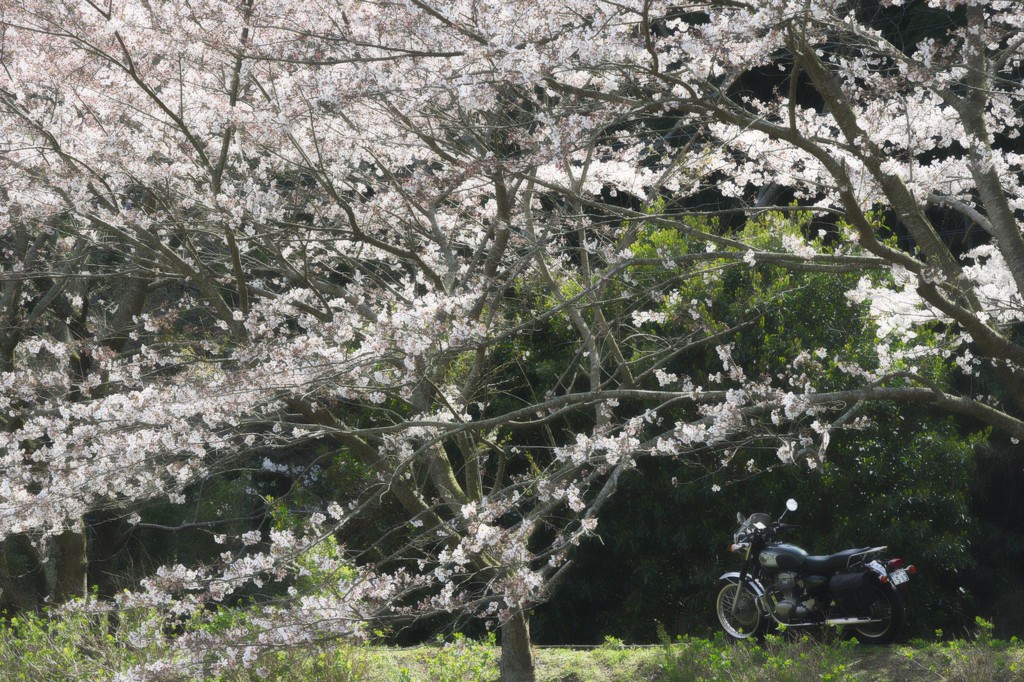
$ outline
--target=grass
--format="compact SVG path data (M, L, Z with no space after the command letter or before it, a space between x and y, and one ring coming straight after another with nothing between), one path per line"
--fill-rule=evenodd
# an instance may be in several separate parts
M937 681L954 682L998 682L1024 679L1024 647L1018 641L1004 642L981 636L974 639L939 642L916 641L908 644L888 647L862 646L851 640L834 638L823 642L806 639L771 637L762 645L733 645L717 639L686 638L653 647L629 647L613 640L595 649L536 648L537 677L540 682L790 682L832 681L841 682ZM456 655L453 648L425 647L402 649L370 649L365 682L491 682L498 679L497 660L501 650L490 646L486 664L460 677L439 676L438 660L455 656L471 658L485 655L485 645L462 643Z
M130 630L122 619L120 629L80 614L53 621L37 614L0 620L0 680L14 682L140 679L138 673L146 669L145 679L163 682L256 682L268 679L283 682L496 682L500 649L492 638L481 642L460 636L429 646L394 648L325 641L312 648L260 649L252 666L196 667L184 666L169 656L168 640L156 639L142 646L123 633ZM660 646L629 646L611 637L600 647L585 649L535 647L537 678L540 682L848 682L916 681L959 682L1024 680L1024 643L994 639L992 624L978 618L976 631L971 638L943 641L915 641L888 647L863 646L832 633L821 641L791 636L769 636L762 645L728 643L721 638L682 638L672 641L665 635Z
M606 682L639 682L639 680L656 678L644 677L657 667L660 659L660 651L655 648L642 648L624 647L618 650L603 648L584 650L545 647L535 649L538 677L539 681L580 682L591 680ZM500 648L492 648L491 663L477 674L460 677L441 677L437 675L436 657L440 654L438 647L415 647L411 648L371 650L371 662L369 673L363 682L490 682L498 679L497 666Z

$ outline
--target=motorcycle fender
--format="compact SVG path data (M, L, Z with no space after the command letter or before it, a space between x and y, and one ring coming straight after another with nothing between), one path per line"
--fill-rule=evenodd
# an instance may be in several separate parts
M887 572L885 567L883 566L881 562L877 560L874 560L865 564L865 565L880 578L887 576Z
M763 597L766 593L765 588L761 585L759 581L748 576L747 575L746 581L749 586L753 589L758 597ZM739 571L732 571L721 575L719 579L720 581L734 584L739 581L740 575Z

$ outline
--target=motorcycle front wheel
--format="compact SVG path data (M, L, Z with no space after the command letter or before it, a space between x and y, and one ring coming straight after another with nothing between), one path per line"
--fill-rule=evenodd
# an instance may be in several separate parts
M748 584L741 587L739 583L730 581L723 585L718 595L716 603L716 610L719 621L727 636L734 640L746 640L752 638L760 638L764 634L767 620L756 597L756 593Z
M854 627L854 636L863 644L888 644L895 640L903 628L906 618L905 606L902 597L899 592L889 586L875 585L872 589L872 598L868 606L866 615L872 618L879 619L880 622Z

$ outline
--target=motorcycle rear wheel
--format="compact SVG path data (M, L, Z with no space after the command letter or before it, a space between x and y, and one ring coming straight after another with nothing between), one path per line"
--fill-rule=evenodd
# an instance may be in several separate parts
M889 586L873 585L872 600L865 615L880 619L881 622L853 628L854 635L862 644L888 644L895 640L903 629L906 619L905 604L899 592Z
M756 593L749 585L745 585L741 588L738 582L730 581L723 585L716 600L716 612L720 623L727 636L731 639L737 641L763 637L766 629L767 619L757 599ZM734 614L733 606L738 596L739 601Z

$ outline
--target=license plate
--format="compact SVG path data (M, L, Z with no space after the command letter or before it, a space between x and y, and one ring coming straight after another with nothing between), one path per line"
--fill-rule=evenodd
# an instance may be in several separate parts
M902 569L897 569L888 574L889 582L894 586L901 585L909 580L909 576L906 570L901 568Z

